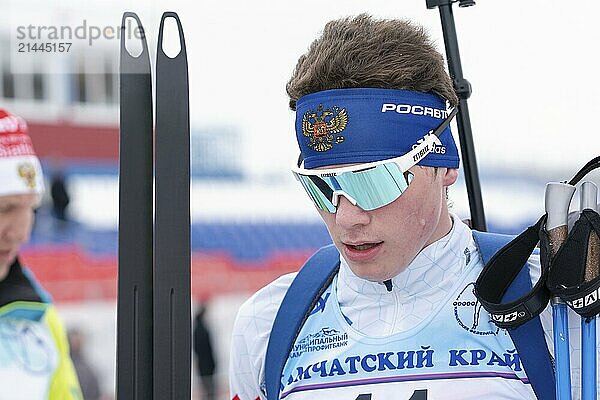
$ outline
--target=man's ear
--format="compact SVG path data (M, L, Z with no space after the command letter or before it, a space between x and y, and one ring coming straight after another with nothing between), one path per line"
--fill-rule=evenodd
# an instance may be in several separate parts
M444 175L443 180L443 186L449 186L455 183L458 177L458 169L452 168L447 168Z

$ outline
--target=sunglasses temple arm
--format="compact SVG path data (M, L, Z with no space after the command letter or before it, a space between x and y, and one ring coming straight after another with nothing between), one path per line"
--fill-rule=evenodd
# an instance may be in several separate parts
M447 117L439 126L434 129L431 133L438 137L440 136L442 132L446 129L452 120L456 115L458 112L458 107L454 107L453 109Z
M412 150L401 157L401 159L396 162L399 166L402 171L404 172L419 162L427 155L433 150L433 145L437 143L437 144L441 144L438 137L433 134L428 134L421 143L415 146Z
M446 129L458 112L458 106L453 109L442 123L427 135L423 141L417 145L408 153L403 156L402 160L397 163L404 172L419 162L428 154L433 150L433 144L435 143L441 145L439 138L440 134Z

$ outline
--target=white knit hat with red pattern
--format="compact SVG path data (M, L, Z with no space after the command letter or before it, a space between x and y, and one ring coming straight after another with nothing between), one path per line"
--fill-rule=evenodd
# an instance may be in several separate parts
M11 114L7 111L0 108L0 196L19 194L36 193L41 194L44 190L43 175L40 162L36 155L30 138L28 134L28 130L26 122L20 117Z

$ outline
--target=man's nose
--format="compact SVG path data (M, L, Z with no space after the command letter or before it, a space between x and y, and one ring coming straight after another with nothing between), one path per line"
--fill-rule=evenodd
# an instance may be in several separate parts
M371 220L369 213L356 205L353 205L344 195L340 195L338 202L336 213L336 223L341 227L347 229L351 228L357 225L368 225Z

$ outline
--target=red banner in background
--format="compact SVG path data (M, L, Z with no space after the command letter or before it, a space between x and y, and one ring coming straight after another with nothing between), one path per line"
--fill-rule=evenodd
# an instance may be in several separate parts
M117 257L90 257L76 246L64 246L66 247L38 248L28 250L21 255L21 262L30 268L43 286L50 294L55 302L77 302L97 300L115 300L117 293ZM192 296L195 301L205 301L217 295L232 293L252 293L282 275L297 270L313 252L296 252L274 253L269 259L256 262L237 262L226 254L207 254L194 252L192 256Z
M119 153L119 131L117 127L111 126L83 125L69 123L49 124L28 122L29 132L37 154L40 158L83 159L99 159L117 162Z

